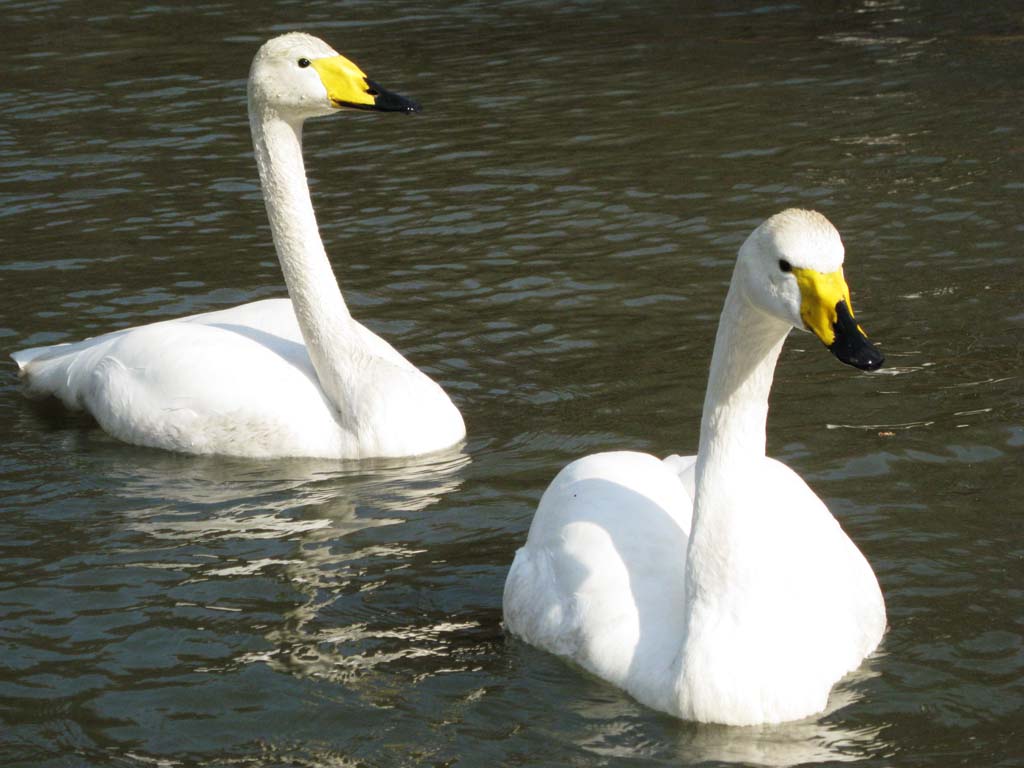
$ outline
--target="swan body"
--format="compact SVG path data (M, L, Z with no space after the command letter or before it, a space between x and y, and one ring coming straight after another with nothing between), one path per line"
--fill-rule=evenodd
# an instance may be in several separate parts
M268 299L230 308L111 333L81 342L14 353L17 361L32 368L32 386L59 398L69 408L87 410L108 433L128 443L198 454L226 454L259 458L279 456L349 457L418 455L455 443L465 434L449 399L442 389L418 370L383 339L354 320L349 331L361 352L349 360L361 396L352 400L351 423L367 425L361 429L346 428L340 421L337 409L325 394L308 353L290 299ZM258 371L259 379L239 384L246 371Z
M308 190L302 155L302 125L305 119L346 108L414 112L418 106L368 80L359 68L317 38L294 32L266 42L254 58L248 85L250 125L270 224L289 296L118 331L75 343L19 351L12 354L30 396L57 396L67 407L87 410L108 433L129 443L191 453L260 457L301 456L350 459L420 455L455 445L466 435L462 417L442 388L349 314L323 247Z
M635 452L601 453L574 461L560 472L542 496L524 546L516 554L504 587L504 615L507 628L527 642L566 658L624 690L648 706L688 720L746 725L797 720L825 709L831 686L877 647L886 625L884 602L871 567L822 502L794 471L765 455L767 400L778 354L791 327L811 330L843 361L867 370L879 367L883 359L854 322L842 269L843 249L837 232L822 215L790 209L769 219L754 231L741 249L719 325L703 413L698 455L663 459Z

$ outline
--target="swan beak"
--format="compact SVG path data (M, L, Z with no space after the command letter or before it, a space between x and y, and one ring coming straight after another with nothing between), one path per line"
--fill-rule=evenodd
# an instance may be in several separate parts
M868 339L864 331L854 319L849 289L841 268L831 273L823 273L808 269L793 268L792 273L796 278L801 294L801 316L806 328L816 335L840 361L862 370L873 371L881 367L885 357Z
M340 108L411 113L421 111L418 103L387 90L368 78L356 64L343 56L339 55L312 60L310 63L320 77L332 106Z

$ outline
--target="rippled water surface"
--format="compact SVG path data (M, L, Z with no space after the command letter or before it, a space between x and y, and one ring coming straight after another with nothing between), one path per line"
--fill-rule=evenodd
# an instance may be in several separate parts
M5 352L283 293L249 147L243 85L252 53L267 36L298 27L322 36L385 84L424 102L422 116L350 114L309 124L305 151L324 237L352 311L445 385L465 414L471 436L462 450L417 462L258 462L179 456L117 444L84 417L21 398L13 362L0 363L0 763L6 766L237 765L670 765L854 761L887 766L1024 765L1022 602L1024 239L1024 16L1019 3L883 2L818 3L520 2L85 3L0 1L0 286L0 341ZM502 632L500 602L505 574L545 485L565 462L605 448L693 452L714 328L736 248L757 221L791 204L821 209L842 231L859 318L888 355L889 367L871 376L841 366L810 337L795 334L783 352L773 393L768 449L809 480L876 568L891 622L880 651L836 689L826 714L787 726L738 729L678 723Z

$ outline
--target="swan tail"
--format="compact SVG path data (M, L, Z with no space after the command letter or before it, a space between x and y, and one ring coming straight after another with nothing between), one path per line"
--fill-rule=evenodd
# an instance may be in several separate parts
M30 348L13 352L10 356L18 366L18 374L23 384L23 393L30 398L42 398L52 395L59 395L58 391L64 378L64 373L68 367L69 357L68 353L73 345L66 344Z
M78 409L82 407L79 397L84 374L89 373L80 366L81 353L94 345L93 339L84 342L70 343L24 349L11 353L11 357L18 366L19 377L23 383L23 392L28 398L41 399L52 396L57 397L69 408Z
M27 368L32 361L41 356L54 349L52 346L30 348L16 351L9 355L14 360L18 367L19 376L24 377L27 375Z

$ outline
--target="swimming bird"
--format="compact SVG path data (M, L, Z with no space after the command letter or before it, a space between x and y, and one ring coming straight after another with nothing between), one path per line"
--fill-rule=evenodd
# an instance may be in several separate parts
M844 248L836 228L820 213L791 209L772 216L755 229L740 248L717 331L703 411L697 456L659 458L629 451L594 454L572 462L558 474L542 496L524 546L517 551L505 584L503 606L506 629L526 642L563 657L624 690L644 704L683 719L737 725L773 723L803 718L824 709L832 686L878 646L887 622L883 598L872 568L823 503L794 471L764 453L768 398L778 355L792 327L813 332L839 360L866 371L880 368L884 358L856 322L843 270Z
M381 338L350 316L321 240L307 184L302 151L302 131L304 120L349 109L410 113L420 109L413 101L384 89L320 39L301 33L289 33L267 41L255 54L247 83L249 120L267 214L289 297L259 301L232 308L121 330L78 342L23 350L13 354L29 396L56 396L69 408L87 410L107 433L129 443L189 453L261 457L300 456L351 459L425 454L455 445L466 435L463 418L444 390Z

